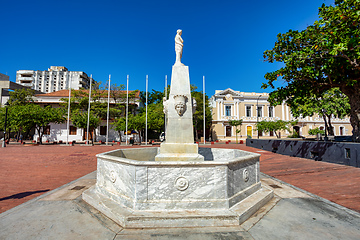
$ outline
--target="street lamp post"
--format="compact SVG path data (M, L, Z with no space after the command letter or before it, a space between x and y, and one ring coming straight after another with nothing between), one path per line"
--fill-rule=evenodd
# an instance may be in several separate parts
M2 147L6 147L6 130L7 120L8 106L10 105L7 101L5 104L5 114L4 129L4 136L3 140Z
M259 97L257 99L257 105L256 103L257 109L257 122L258 124L259 113L258 102L259 98L263 95L259 95ZM259 131L258 129L258 133L257 136L258 134L257 138L259 139Z

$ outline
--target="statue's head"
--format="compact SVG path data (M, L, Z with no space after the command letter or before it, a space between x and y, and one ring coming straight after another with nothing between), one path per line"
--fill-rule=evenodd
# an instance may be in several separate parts
M177 34L181 35L182 34L182 30L180 29L178 29L177 32Z
M187 97L183 95L176 95L174 96L175 104L175 109L177 112L179 116L181 116L185 113L186 109L186 105Z

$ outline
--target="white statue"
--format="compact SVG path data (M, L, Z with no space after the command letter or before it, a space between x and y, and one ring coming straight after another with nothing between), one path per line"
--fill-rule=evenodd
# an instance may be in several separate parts
M181 36L182 34L182 30L180 29L178 29L175 38L175 46L176 58L175 65L184 65L181 62L182 55L183 49L183 40Z

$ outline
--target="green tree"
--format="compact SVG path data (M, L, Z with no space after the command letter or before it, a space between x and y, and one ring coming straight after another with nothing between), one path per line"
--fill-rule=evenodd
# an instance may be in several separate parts
M25 105L19 105L11 106L9 111L8 112L8 124L13 131L17 131L20 135L22 131L23 132L28 133L31 129L35 127L35 122L33 118L35 105L31 104L27 104Z
M9 115L8 120L12 130L18 131L19 133L23 131L27 132L34 127L38 134L40 143L42 144L42 138L47 128L50 123L61 123L65 122L64 109L58 108L52 108L51 106L43 107L36 104L28 104L24 105L20 105L12 106L9 111Z
M88 115L88 112L80 111L82 110L76 109L78 110L74 110L71 114L71 120L74 125L75 126L79 128L87 129L88 122L88 118L89 116L89 135L90 133L90 132L94 132L94 129L98 127L100 123L101 119L101 118L97 116L94 112L90 111L90 114ZM94 133L94 137L93 142L96 141L96 136ZM86 140L87 138L87 136L83 136L85 137Z
M31 89L25 88L21 89L17 89L12 92L10 92L10 97L8 103L11 105L9 106L21 105L25 105L29 103L33 103L34 102L33 98L35 94L35 91Z
M148 107L148 128L155 131L160 133L164 128L164 117L163 106L162 101L158 103L149 104ZM144 129L145 127L145 120L146 114L145 109L143 109L141 114L144 122Z
M23 89L17 89L10 93L10 97L8 101L9 105L8 107L7 130L9 136L10 132L16 131L18 138L24 131L26 137L30 131L34 126L32 122L22 116L27 108L21 107L29 104L34 102L33 98L35 93L32 89L25 88ZM1 120L0 121L3 130L5 115L5 108L2 107L3 111L0 115Z
M107 119L107 106L108 90L105 88L108 86L102 86L104 87L96 88L91 91L90 117L89 125L90 130L89 131L93 132L100 124L102 119ZM70 104L71 108L71 119L74 125L80 128L87 129L87 125L89 98L89 90L76 90L71 92ZM123 91L124 85L120 85L112 84L110 90L110 100L114 103L110 104L109 113L109 118L114 120L115 122L124 116L126 111L126 91ZM129 102L133 102L138 92L137 90L133 91L129 91ZM133 104L129 104L129 113L135 113L136 106ZM61 105L66 108L68 104L68 98L62 98L63 103ZM96 139L96 135L94 133L94 140Z
M291 132L290 127L292 125L296 125L297 121L285 121L281 120L273 121L268 121L264 120L257 123L256 122L257 131L262 132L266 132L264 133L270 132L274 132L278 139L279 137L280 139L280 131L287 131Z
M278 35L273 49L264 52L264 56L265 60L271 63L276 62L280 62L284 63L283 67L275 71L266 74L267 83L263 83L263 88L271 87L275 88L274 83L278 78L282 79L287 85L279 87L270 94L269 100L274 106L284 101L289 105L295 104L298 98L318 96L329 89L337 87L349 98L350 107L350 121L353 128L353 139L360 142L360 37L360 7L359 0L336 0L334 6L326 6L323 4L319 9L319 15L320 19L302 31L294 31L290 30L286 33Z
M16 131L18 137L24 132L26 137L31 129L35 128L40 138L40 143L42 143L42 139L45 130L47 126L51 123L61 123L65 121L63 109L53 108L50 106L44 108L34 103L33 97L34 95L34 91L30 89L18 89L10 93L9 103L10 105L8 111L7 125L8 133L12 131ZM1 114L1 118L3 118L3 114Z
M243 122L243 119L239 119L241 120L230 120L229 123L231 126L235 126L236 136L236 143L238 143L238 133L242 132L241 131L241 126ZM240 126L240 129L238 129L238 126Z
M125 85L121 84L120 85L114 84L113 83L110 87L110 96L113 101L114 99L115 104L124 103L126 99L126 91L124 91L125 87Z
M316 114L323 117L327 131L328 131L329 135L334 135L331 119L333 117L343 118L350 114L350 106L349 102L348 97L341 92L338 88L334 88L322 93L319 97L315 96L309 97L300 97L296 98L290 106L291 111L294 117L300 117L312 116Z
M141 139L140 134L143 129L145 129L145 124L144 115L140 114L136 115L130 114L128 116L128 123L127 130L132 132L133 130L136 131L137 129L139 136L139 141L141 141ZM126 118L118 118L113 124L115 130L118 131L120 137L121 135L121 131L125 131L123 132L127 135L129 133L126 133Z
M197 91L196 92L197 88L195 85L191 85L191 94L192 98L194 98L196 102L196 109L194 113L193 114L193 122L195 134L195 139L198 139L198 131L199 129L203 130L204 118L204 109L203 92L201 91ZM212 122L212 117L210 105L208 96L205 94L205 127L206 129L210 129ZM203 133L204 138L205 137L205 133Z
M162 103L165 96L164 92L159 91L152 89L152 91L150 92L148 92L148 104L153 104ZM140 96L141 101L145 107L146 97L146 93L145 91L141 91ZM166 95L169 96L169 95L170 94Z
M324 135L325 133L325 131L323 130L318 129L320 128L316 128L312 129L309 129L308 134L311 135L315 135L319 134Z
M44 108L38 105L34 104L32 104L30 110L30 116L34 122L35 127L38 133L40 143L42 144L42 138L44 134L46 129L50 123L61 123L65 122L66 118L64 116L65 112L64 109L60 108L53 108L50 106L44 107Z

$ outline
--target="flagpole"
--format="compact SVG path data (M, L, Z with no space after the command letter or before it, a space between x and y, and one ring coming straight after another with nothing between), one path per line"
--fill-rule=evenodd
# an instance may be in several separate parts
M128 93L129 79L129 75L127 75L127 95L126 110L126 145L128 145L128 134L127 136L128 128Z
M203 130L204 144L204 146L206 142L205 137L206 136L205 131L205 76L203 76Z
M71 100L70 102L71 98L71 80L72 78L70 74L69 81L69 92L68 107L68 111L67 126L67 145L69 145L69 139L70 123L70 106Z
M167 100L167 75L165 75L165 100ZM167 121L166 117L167 118L166 114L164 114L164 123L165 129L164 128L165 135L165 139L166 137L166 131L167 125Z
M109 109L110 95L110 91L111 73L109 76L108 94L108 98L107 111L107 126L106 141L106 145L108 145L109 131Z
M90 80L90 85L89 94L88 107L88 111L87 126L87 135L86 137L87 143L86 143L88 146L89 142L89 127L90 113L90 109L91 97L92 81L92 75L91 73Z
M146 75L146 104L145 102L146 106L146 121L145 126L146 124L145 129L145 145L147 145L147 132L148 126L147 128L148 118L147 120L148 116L148 75Z

